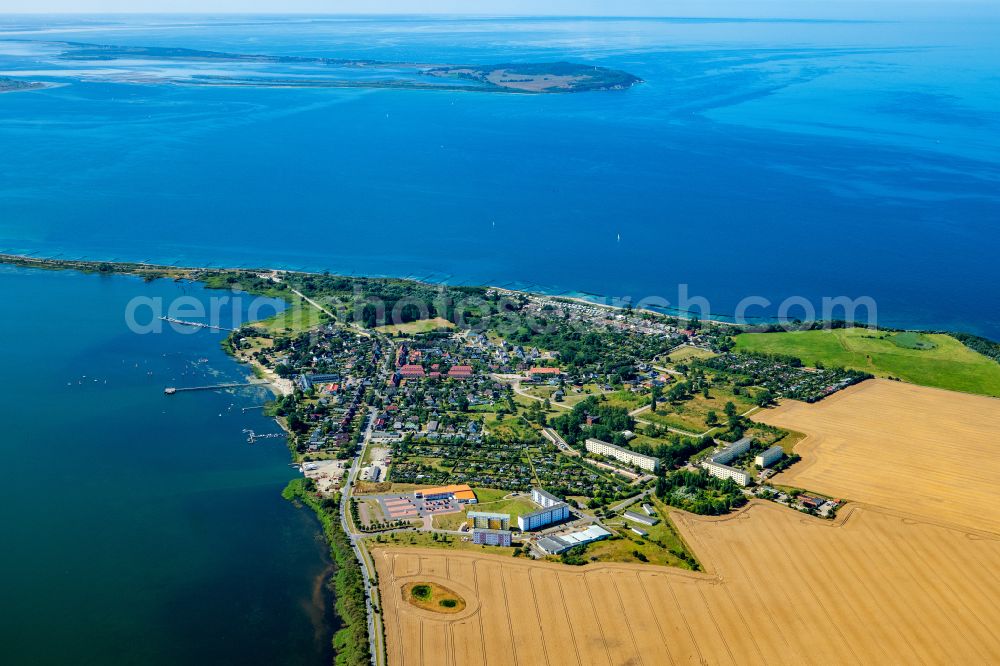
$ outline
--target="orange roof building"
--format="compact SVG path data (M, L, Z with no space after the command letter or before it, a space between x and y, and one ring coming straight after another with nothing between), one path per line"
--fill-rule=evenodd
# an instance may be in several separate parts
M414 496L419 499L429 500L444 499L450 499L464 503L476 503L477 499L473 490L466 484L459 484L418 490L414 491Z
M534 375L561 375L562 373L561 369L557 367L533 367L529 370L529 374Z

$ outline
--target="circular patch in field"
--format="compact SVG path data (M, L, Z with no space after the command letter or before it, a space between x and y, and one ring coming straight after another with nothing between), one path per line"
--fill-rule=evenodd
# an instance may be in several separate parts
M455 614L464 611L467 605L463 597L449 588L436 582L430 581L415 581L406 583L401 588L403 599L412 605L426 611L445 614Z

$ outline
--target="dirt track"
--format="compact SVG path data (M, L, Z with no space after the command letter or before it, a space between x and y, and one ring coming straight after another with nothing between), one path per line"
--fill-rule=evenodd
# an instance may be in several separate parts
M818 457L801 472L816 479L799 485L888 507L852 503L832 524L771 503L755 502L736 514L717 519L675 513L679 528L709 572L702 574L638 565L571 567L475 553L387 548L375 553L384 603L390 664L687 664L1000 663L1000 541L996 512L987 499L993 480L987 480L1000 443L1000 402L890 382L870 382L818 405L782 407L767 417L812 435L800 445L806 458ZM460 618L445 619L405 603L398 589L408 580L438 579L466 596L470 604ZM878 475L879 456L886 456L897 469ZM969 459L989 457L975 470Z

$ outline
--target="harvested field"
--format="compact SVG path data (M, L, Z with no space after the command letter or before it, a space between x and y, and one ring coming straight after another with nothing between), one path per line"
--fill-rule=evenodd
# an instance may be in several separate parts
M613 564L576 567L470 552L393 548L374 551L383 591L419 577L439 576L441 584L461 590L469 605L461 618L432 618L393 595L384 595L389 664L683 664L1000 663L1000 519L990 490L999 470L1000 401L886 381L870 381L814 405L788 403L760 418L809 434L796 448L806 460L779 478L783 482L853 500L832 523L758 500L733 515L713 519L673 511L678 530L705 567L705 574L645 565Z
M1000 400L883 380L870 380L812 405L788 401L776 409L756 413L752 418L777 426L803 432L808 436L794 447L803 460L775 478L774 482L880 506L916 515L1000 534L1000 506L996 503L995 480L1000 477Z
M882 509L852 504L834 523L808 517L771 503L755 502L741 512L719 519L680 515L679 527L707 567L707 574L638 565L591 565L581 568L476 553L396 548L374 551L383 590L393 590L408 580L435 580L462 592L470 606L462 617L433 616L406 603L399 594L383 593L389 664L562 664L915 663L997 663L1000 659L1000 614L996 601L1000 596L1000 540L996 536L912 520Z

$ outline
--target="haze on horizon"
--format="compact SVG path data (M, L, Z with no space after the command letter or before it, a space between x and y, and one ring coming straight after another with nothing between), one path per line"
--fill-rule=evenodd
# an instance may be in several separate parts
M611 4L605 0L481 0L470 5L466 0L379 0L373 3L362 0L343 0L333 3L326 0L140 0L0 0L0 14L233 14L413 14L615 16L682 17L811 18L850 19L893 18L901 19L934 16L964 17L998 13L997 4L987 0L961 0L957 2L928 0L846 0L842 2L823 0L688 0L619 0Z

